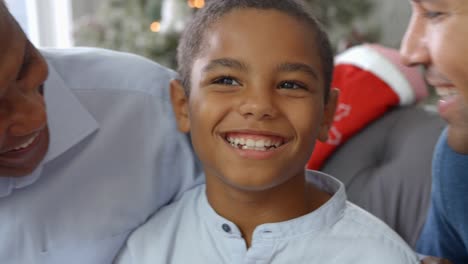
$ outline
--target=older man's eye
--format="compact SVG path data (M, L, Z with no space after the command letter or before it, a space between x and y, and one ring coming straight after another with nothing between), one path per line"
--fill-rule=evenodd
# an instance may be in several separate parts
M424 17L428 19L435 19L440 17L444 15L444 13L443 12L433 11L425 11L424 13Z
M30 66L32 63L33 57L31 53L31 46L30 42L27 42L25 46L22 64L21 63L21 67L17 75L17 80L23 80L26 75L28 71Z
M225 76L215 79L213 83L215 84L226 85L233 86L237 86L241 84L233 78L228 76Z
M290 90L302 89L307 90L307 88L304 84L292 81L287 81L280 83L280 84L278 88L281 89L292 89Z

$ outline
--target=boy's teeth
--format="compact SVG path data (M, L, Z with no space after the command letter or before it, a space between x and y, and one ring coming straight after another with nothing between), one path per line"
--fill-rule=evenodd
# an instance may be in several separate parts
M262 139L258 140L239 138L235 138L229 137L227 139L230 144L235 147L246 150L247 149L265 151L270 148L277 148L283 144L279 141L273 141L270 139Z
M260 140L255 142L255 147L260 148L260 147L264 147L265 145L265 141L264 140Z

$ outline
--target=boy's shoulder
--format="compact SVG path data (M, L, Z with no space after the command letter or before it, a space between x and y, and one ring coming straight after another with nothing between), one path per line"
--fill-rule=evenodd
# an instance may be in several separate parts
M155 93L158 88L168 89L170 80L174 79L177 75L174 71L144 57L129 53L97 48L77 47L78 48L60 49L53 49L49 48L39 50L49 64L49 74L58 74L61 79L65 82L67 86L73 90L106 90L136 92L142 92L150 95Z
M150 217L147 222L137 229L130 237L129 241L146 241L149 239L165 239L160 235L163 233L173 233L172 231L176 230L184 224L183 222L196 220L198 205L201 195L204 195L205 185L203 184L197 186L192 189L185 192L179 200L173 202L168 205L163 207Z
M390 263L397 260L401 263L418 263L416 254L410 247L398 234L382 221L368 212L351 202L347 202L343 216L332 229L332 232L343 238L351 239L350 243L354 245L351 249L351 254L357 257L359 252L363 250L360 254L364 254L382 263Z
M374 263L378 261L380 263L417 263L417 258L414 252L400 236L381 220L354 204L346 200L346 195L344 186L340 181L329 175L321 172L311 171L307 171L308 181L313 183L320 189L332 194L332 198L319 209L310 215L322 218L320 229L320 239L314 236L310 236L306 239L310 244L315 243L322 248L322 253L329 252L329 255L335 255L338 247L340 253L336 257L339 261L335 263Z
M347 200L343 217L340 221L342 225L351 226L353 227L353 230L348 230L357 236L372 237L372 236L381 237L400 243L400 242L404 242L402 238L384 222L360 207L348 201Z

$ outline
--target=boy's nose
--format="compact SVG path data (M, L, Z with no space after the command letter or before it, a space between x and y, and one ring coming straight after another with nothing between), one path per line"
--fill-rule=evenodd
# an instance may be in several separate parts
M273 95L268 93L255 91L251 91L245 94L245 99L243 99L241 105L239 106L239 110L240 114L246 118L253 118L257 120L270 119L274 118L277 114L277 110L274 105L274 100Z
M401 44L400 51L402 61L406 66L427 65L430 63L430 58L429 53L427 47L427 42L425 32L425 28L423 24L416 17L412 17L404 36Z

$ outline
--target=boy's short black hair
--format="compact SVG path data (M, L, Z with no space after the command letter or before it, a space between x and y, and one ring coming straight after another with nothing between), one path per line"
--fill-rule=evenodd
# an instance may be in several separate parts
M204 39L209 28L223 16L231 11L238 9L252 8L263 10L277 10L293 17L311 26L316 31L316 41L318 45L321 62L324 71L325 99L327 102L333 73L333 60L334 54L328 36L321 25L306 7L307 7L301 0L207 0L205 6L197 12L184 31L179 42L177 53L178 71L181 77L182 84L188 95L190 90L190 82L191 70L195 58L201 53Z

